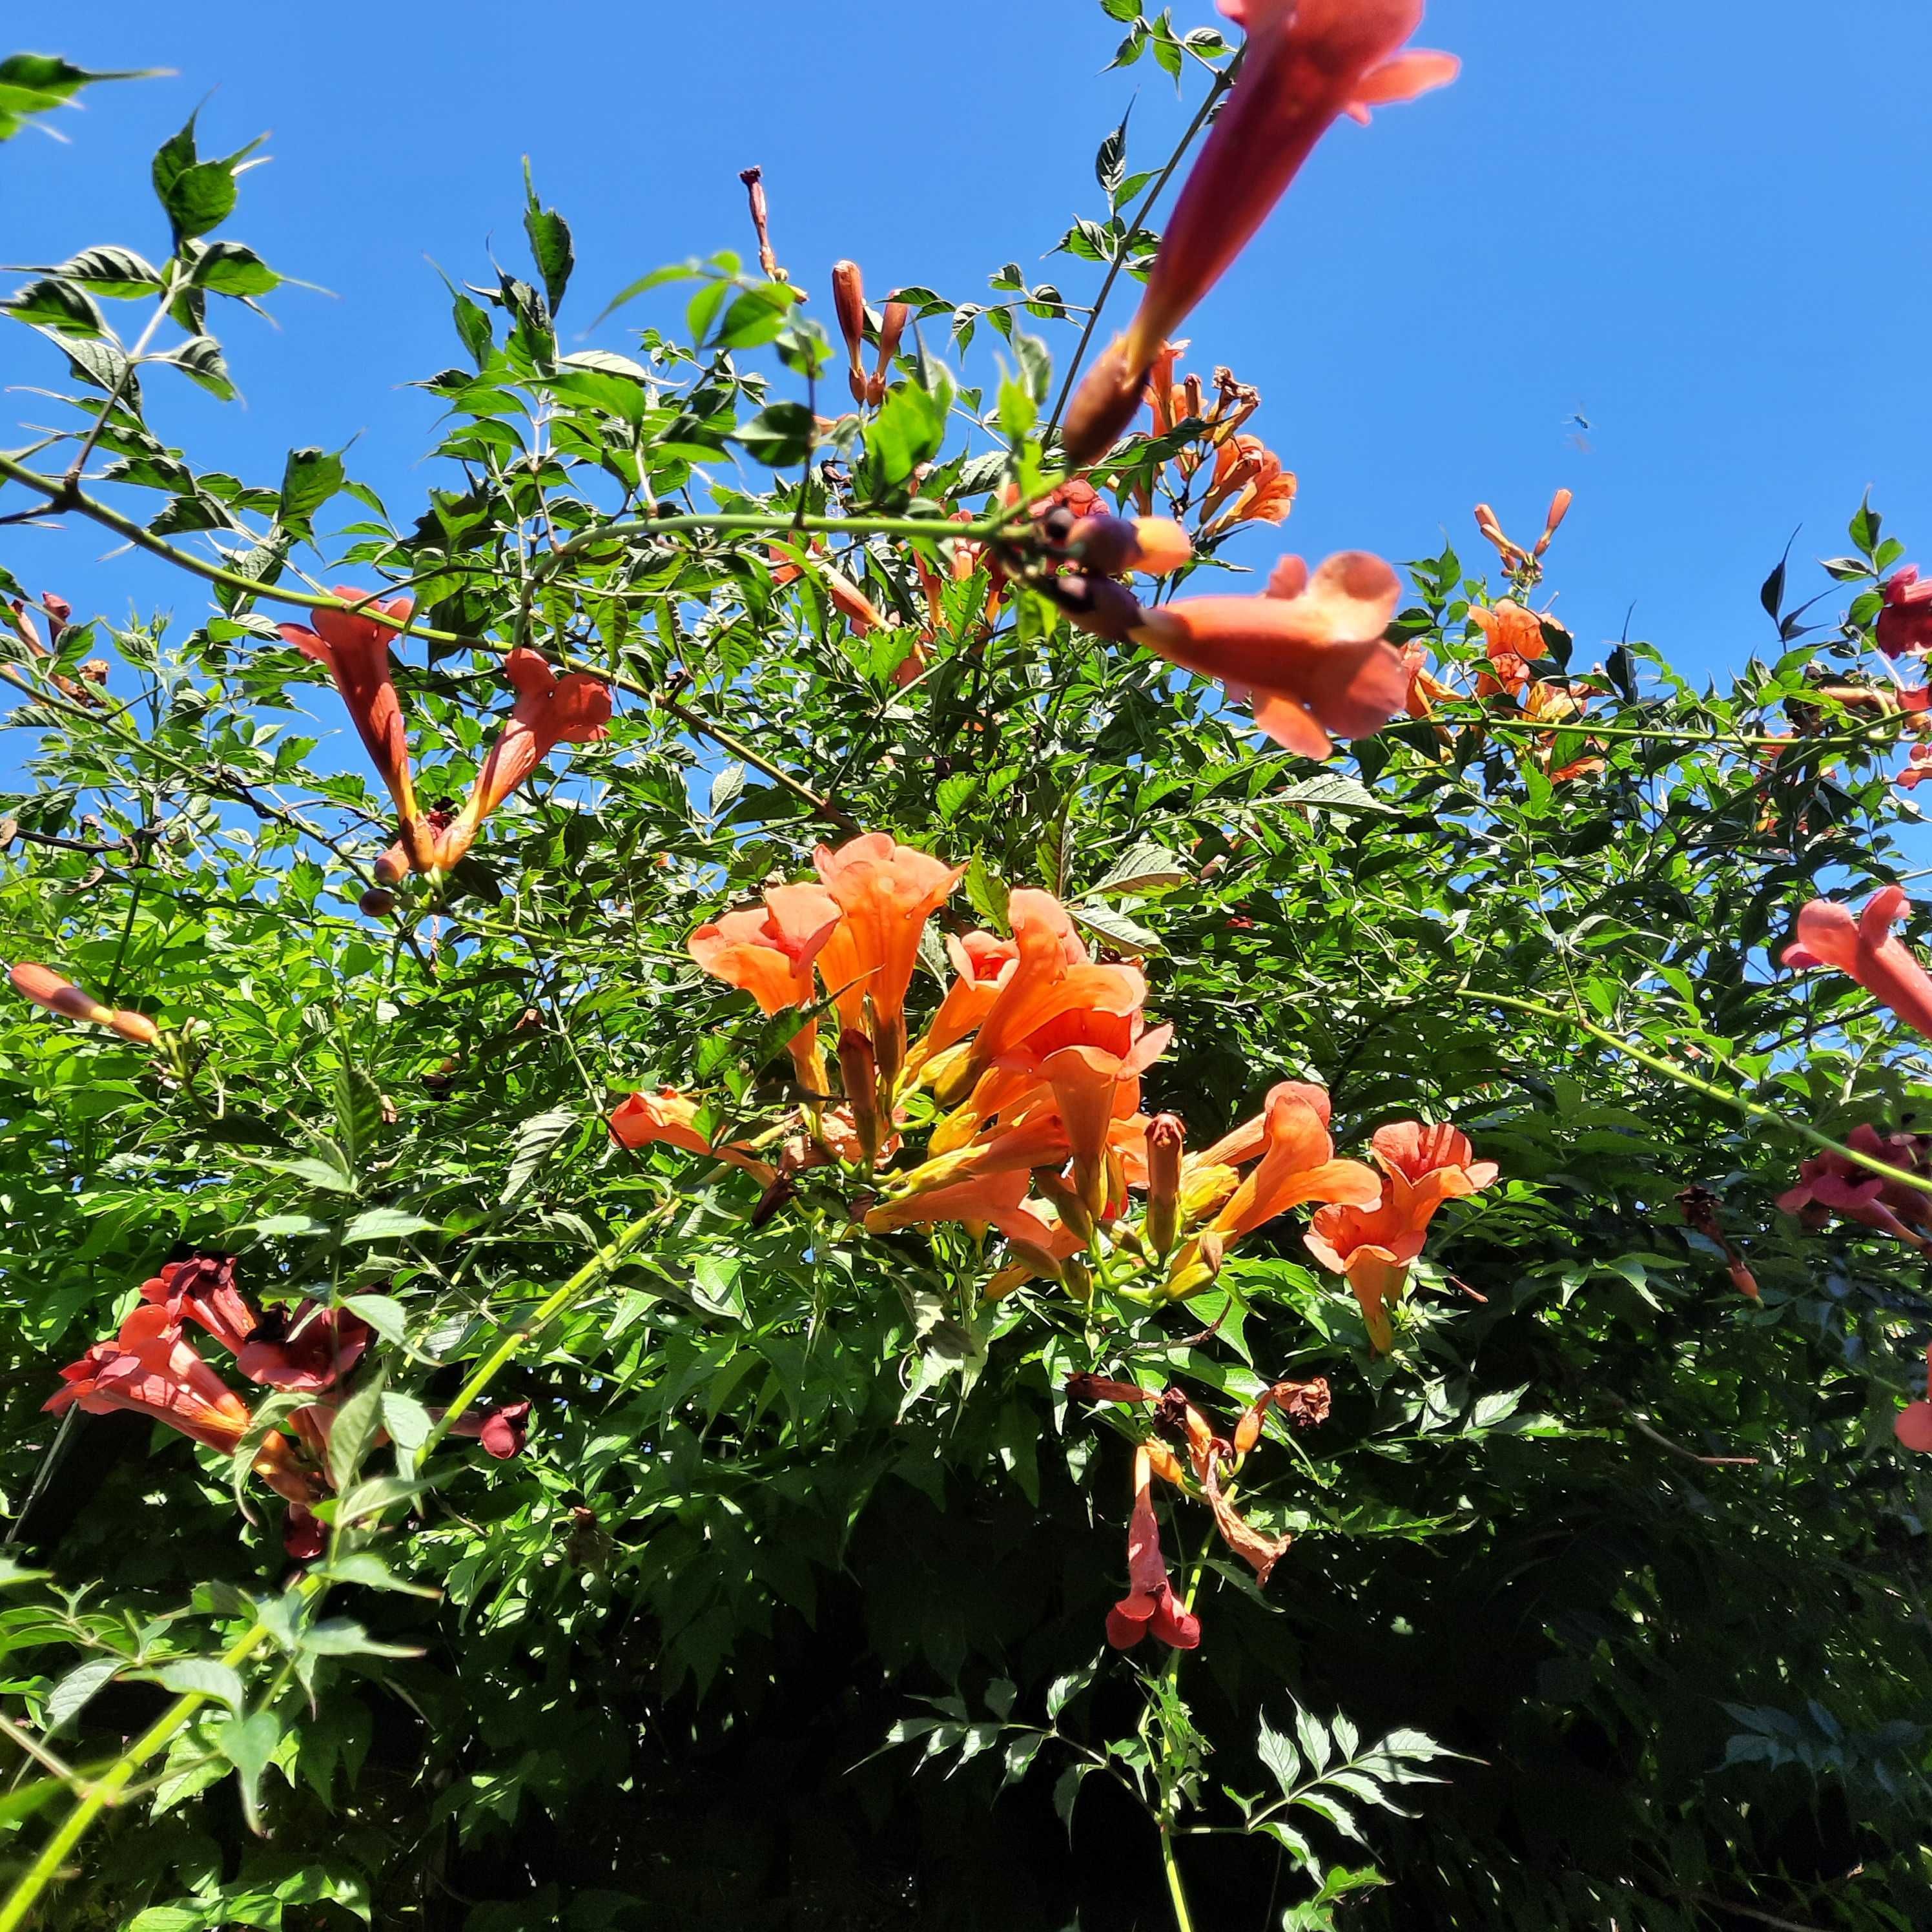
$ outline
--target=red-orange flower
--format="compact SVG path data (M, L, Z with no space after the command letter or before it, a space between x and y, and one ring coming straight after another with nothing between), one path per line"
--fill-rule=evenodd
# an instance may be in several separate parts
M1204 519L1214 519L1203 533L1210 536L1248 521L1280 525L1289 514L1298 490L1298 479L1256 436L1237 434L1222 440L1217 447L1210 485L1201 507Z
M653 1096L636 1092L626 1097L609 1115L610 1130L621 1144L634 1151L657 1142L706 1155L742 1168L767 1188L776 1178L776 1169L736 1143L716 1144L695 1125L701 1109L695 1101L668 1088Z
M1232 696L1252 698L1257 725L1286 748L1310 758L1326 758L1333 749L1330 735L1352 739L1368 736L1404 710L1409 682L1400 655L1383 637L1400 598L1400 580L1386 562L1364 552L1331 556L1311 578L1300 559L1288 558L1276 568L1267 596L1188 598L1148 610L1132 638L1184 670L1222 681Z
M1546 655L1540 620L1534 613L1515 602L1506 602L1492 608L1474 606L1468 614L1485 638L1489 668L1478 675L1476 689L1480 697L1503 692L1518 697L1530 681L1530 665Z
M1928 1348L1928 1396L1911 1403L1895 1418L1894 1430L1897 1439L1903 1448L1923 1453L1932 1453L1932 1348Z
M1178 1650L1198 1648L1202 1636L1200 1623L1173 1591L1160 1547L1159 1526L1152 1497L1152 1464L1147 1447L1136 1448L1134 1468L1135 1502L1130 1519L1128 1541L1129 1594L1108 1612L1106 1626L1108 1643L1118 1650L1132 1649L1148 1634Z
M1399 51L1421 22L1424 0L1222 0L1223 10L1247 30L1242 74L1222 107L1170 219L1136 318L1082 383L1063 428L1068 461L1080 466L1107 448L1135 412L1154 355L1256 232L1327 129L1343 113L1366 121L1371 106L1408 99L1454 79L1460 63L1446 54Z
M159 1029L149 1018L133 1012L109 1009L76 986L40 964L25 962L9 969L8 981L15 991L47 1011L104 1026L134 1043L152 1046L159 1041Z
M1889 658L1932 652L1932 579L1922 579L1917 566L1907 566L1881 586L1883 605L1876 625L1876 640L1879 650Z
M610 686L587 674L574 671L560 679L540 652L520 647L511 651L504 661L503 672L519 694L508 721L488 757L460 814L436 842L436 863L445 870L454 867L469 849L487 817L525 781L557 743L588 744L605 738L612 710Z
M321 609L314 612L314 631L290 623L277 626L283 639L328 669L350 716L398 810L400 830L416 869L431 870L436 859L417 809L404 724L391 674L390 644L412 610L412 600L405 596L384 603L353 587L337 586L332 594L343 604L363 604L360 610Z
M1833 1150L1825 1150L1802 1162L1795 1186L1778 1198L1778 1206L1815 1227L1822 1226L1829 1214L1862 1222L1925 1252L1932 1252L1932 1239L1924 1230L1932 1227L1932 1195L1905 1183L1889 1180ZM1927 1172L1926 1144L1917 1136L1882 1133L1869 1124L1860 1124L1846 1138L1850 1149L1910 1172Z
M1910 903L1902 888L1891 885L1876 892L1856 920L1848 906L1822 899L1810 902L1799 913L1796 940L1781 955L1784 965L1800 970L1829 965L1848 974L1882 1004L1924 1035L1932 1039L1932 982L1913 955L1896 936L1892 928L1910 910Z
M687 943L690 954L705 973L752 994L761 1011L770 1015L814 1003L813 965L842 916L838 904L820 888L802 883L767 888L761 905L735 910L697 928ZM808 1022L790 1042L790 1051L808 1093L824 1093L824 1070L816 1052L816 1021Z
M56 1414L75 1405L90 1414L126 1410L146 1415L224 1454L232 1455L250 1425L250 1410L183 1337L165 1307L145 1304L129 1315L115 1340L96 1343L80 1360L61 1371L64 1386L42 1406ZM272 1432L257 1454L254 1467L279 1492L296 1501L313 1502L322 1492L314 1477L298 1468L286 1438Z
M1382 1198L1373 1208L1330 1204L1317 1210L1306 1240L1310 1250L1326 1268L1346 1276L1360 1304L1373 1348L1380 1354L1392 1348L1394 1338L1388 1312L1406 1290L1411 1265L1423 1251L1428 1223L1445 1201L1472 1194L1493 1182L1499 1172L1495 1163L1475 1161L1468 1138L1450 1126L1412 1122L1384 1128L1372 1136L1372 1149L1384 1177Z
M882 1078L890 1089L896 1082L906 1060L904 1004L926 922L949 896L964 872L880 832L857 838L835 850L821 845L814 856L820 883L844 916L818 956L818 972L836 1004L842 1028L870 1034Z

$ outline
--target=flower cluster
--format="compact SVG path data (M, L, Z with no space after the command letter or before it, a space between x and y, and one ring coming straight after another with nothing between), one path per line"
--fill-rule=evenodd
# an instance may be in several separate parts
M1142 1079L1168 1047L1172 1028L1148 1021L1148 984L1138 966L1092 958L1068 910L1048 892L1019 888L1007 900L1010 935L974 928L944 938L953 974L928 1026L910 1039L905 1010L927 923L948 902L962 871L878 833L817 852L815 881L767 887L759 903L726 913L692 934L688 950L706 974L751 994L764 1014L801 1016L788 1044L800 1105L777 1127L748 1142L707 1133L700 1103L676 1092L627 1096L610 1116L613 1134L632 1149L664 1142L743 1168L769 1192L806 1168L839 1163L862 1171L865 1226L876 1234L952 1225L1004 1237L1006 1249L983 1293L995 1302L1030 1282L1049 1282L1084 1302L1096 1286L1142 1303L1185 1299L1214 1281L1231 1246L1297 1206L1317 1206L1310 1250L1354 1289L1375 1349L1393 1346L1390 1318L1439 1207L1488 1186L1497 1174L1455 1129L1414 1121L1382 1129L1371 1143L1375 1166L1336 1156L1327 1091L1303 1082L1278 1084L1258 1115L1192 1154L1178 1116L1142 1111ZM921 1157L900 1160L914 1120L932 1120ZM831 1054L820 1034L821 1011L838 1028Z
M466 854L488 814L525 781L557 742L590 743L604 738L611 712L610 689L602 681L581 672L558 677L541 653L519 646L505 657L502 671L518 694L510 717L492 748L460 813L420 807L417 800L404 717L392 675L391 643L411 616L412 600L402 597L385 603L352 587L336 586L334 597L359 609L317 609L313 631L290 623L278 627L284 640L328 670L397 810L398 839L377 861L374 872L384 893L413 872L448 871ZM387 910L386 901L379 897L370 911Z
M1153 1496L1154 1478L1208 1503L1221 1539L1264 1586L1292 1540L1288 1534L1271 1537L1256 1528L1231 1500L1232 1482L1261 1438L1267 1415L1273 1408L1298 1427L1312 1427L1327 1420L1331 1394L1326 1379L1279 1382L1262 1390L1227 1437L1220 1437L1182 1390L1174 1386L1157 1393L1131 1383L1078 1372L1068 1378L1066 1393L1072 1401L1138 1406L1148 1410L1151 1432L1136 1443L1133 1469L1134 1498L1128 1537L1129 1594L1112 1608L1106 1622L1108 1641L1115 1649L1132 1649L1149 1634L1174 1648L1192 1649L1201 1642L1201 1622L1172 1584L1162 1556Z
M232 1258L205 1255L170 1263L139 1288L140 1301L112 1338L98 1342L61 1372L63 1385L43 1406L56 1414L75 1406L88 1413L138 1412L230 1457L256 1432L254 1413L188 1338L191 1325L228 1350L240 1376L260 1388L316 1398L293 1408L286 1418L292 1437L272 1426L262 1430L251 1467L288 1504L283 1540L289 1555L306 1562L322 1554L328 1535L314 1508L328 1496L328 1444L346 1382L368 1350L374 1331L354 1312L311 1302L294 1311L280 1306L265 1310L238 1286ZM480 1436L491 1455L506 1458L521 1449L530 1404L521 1402L463 1418L455 1432Z

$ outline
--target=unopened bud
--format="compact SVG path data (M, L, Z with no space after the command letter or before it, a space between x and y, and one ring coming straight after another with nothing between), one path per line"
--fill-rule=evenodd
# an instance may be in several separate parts
M868 1166L875 1163L884 1137L878 1102L878 1069L872 1042L866 1033L850 1028L840 1034L836 1055L846 1101L852 1115L855 1132Z
M1134 520L1138 551L1133 567L1146 574L1162 576L1184 566L1193 559L1192 542L1183 526L1170 518L1143 516Z
M911 314L910 306L903 302L888 301L882 313L879 332L879 346L874 372L868 387L874 406L883 400L893 360L896 357Z
M1106 454L1129 425L1139 408L1146 378L1146 368L1130 368L1126 362L1124 337L1112 344L1077 388L1062 424L1062 454L1072 467L1085 467Z
M1040 586L1064 611L1078 628L1115 643L1126 642L1133 632L1147 623L1149 615L1129 590L1112 578L1072 575L1048 580Z
M1126 519L1104 513L1087 516L1076 523L1066 539L1066 548L1088 571L1100 577L1117 578L1133 567L1138 556L1139 548L1136 524Z
M10 968L7 976L14 990L49 1012L104 1026L133 1043L149 1046L157 1043L160 1035L154 1022L142 1014L107 1008L82 989L40 964L23 962Z
M378 886L365 891L358 899L359 910L366 916L376 918L386 917L392 913L397 903L394 892Z
M410 874L410 862L404 845L399 841L380 855L372 866L372 873L379 886L388 888L400 884Z
M848 352L850 370L859 400L863 400L864 378L861 358L865 338L866 307L862 272L856 263L848 260L836 262L831 272L835 310Z
M1534 548L1534 554L1539 557L1545 554L1568 513L1574 501L1574 493L1568 488L1560 488L1556 493L1552 500L1544 532Z
M1146 1238L1160 1258L1165 1258L1172 1250L1178 1236L1184 1126L1178 1117L1164 1113L1151 1121L1146 1134L1148 1191Z

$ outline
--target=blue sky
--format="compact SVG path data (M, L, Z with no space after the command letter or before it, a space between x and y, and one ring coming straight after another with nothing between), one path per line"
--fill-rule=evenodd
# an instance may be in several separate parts
M1421 40L1464 57L1456 88L1331 134L1268 229L1193 322L1196 361L1229 363L1267 398L1259 427L1302 479L1283 547L1420 555L1450 534L1472 556L1472 505L1486 497L1513 531L1534 533L1554 486L1579 494L1551 579L1588 663L1625 622L1699 671L1722 671L1768 640L1756 591L1795 526L1800 559L1842 550L1844 521L1869 484L1892 530L1932 564L1931 399L1917 368L1932 279L1922 76L1932 68L1932 10L1914 0L1823 8L1796 0L1432 1ZM273 165L248 174L231 234L336 296L279 291L277 331L236 311L225 333L245 410L152 382L158 420L200 464L272 481L290 446L357 442L352 470L412 514L436 406L404 383L460 358L430 256L456 277L488 278L488 249L520 264L519 158L575 228L579 268L563 320L574 334L623 283L661 262L747 242L739 168L764 166L781 255L828 312L827 266L842 254L861 261L874 294L914 281L972 299L1009 256L1077 296L1094 272L1046 250L1076 212L1096 212L1091 159L1100 138L1135 100L1133 165L1152 165L1178 123L1173 86L1153 64L1103 74L1120 29L1088 0L998 0L890 8L876 0L746 1L728 10L558 0L542 10L478 0L460 9L359 0L298 8L98 4L38 16L32 40L90 67L172 66L180 77L98 90L61 146L29 133L0 149L0 259L50 262L97 241L165 248L146 181L148 156L205 94L204 148L221 152L268 128ZM105 614L155 602L198 611L196 590L145 562L100 563L100 540L0 531L0 561ZM0 332L0 380L14 386L58 380L36 338ZM46 418L33 398L10 394L4 419ZM1181 0L1181 26L1214 20L1208 0ZM585 340L622 347L624 316ZM1571 445L1574 412L1590 418L1588 454Z

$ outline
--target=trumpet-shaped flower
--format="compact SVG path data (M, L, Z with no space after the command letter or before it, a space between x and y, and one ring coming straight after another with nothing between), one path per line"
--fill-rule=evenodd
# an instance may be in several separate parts
M1155 355L1257 232L1328 128L1343 114L1366 122L1372 106L1409 99L1454 79L1460 64L1449 55L1401 50L1423 19L1423 0L1222 0L1222 10L1247 31L1242 73L1220 112L1171 217L1137 316L1081 385L1063 428L1069 460L1078 466L1092 461L1108 447L1136 412Z
M233 1258L224 1256L197 1256L164 1264L158 1275L142 1283L138 1292L144 1302L164 1308L174 1333L179 1334L184 1322L192 1322L238 1355L262 1322L261 1312L236 1285Z
M613 708L609 686L588 674L574 671L560 679L540 652L521 647L510 651L504 661L503 672L519 694L508 721L488 756L461 813L436 841L436 863L446 870L454 866L466 853L489 814L522 784L557 743L585 744L605 739Z
M622 1145L634 1151L658 1142L712 1156L740 1167L758 1180L761 1186L769 1187L776 1178L776 1169L737 1144L716 1144L695 1124L701 1110L698 1102L667 1088L654 1096L634 1092L620 1102L608 1118L609 1129Z
M1903 1448L1923 1453L1932 1453L1932 1348L1928 1348L1928 1396L1910 1404L1895 1418L1894 1430L1897 1439Z
M1170 1274L1166 1292L1174 1298L1194 1292L1213 1278L1218 1250L1297 1205L1310 1202L1366 1208L1380 1200L1383 1184L1375 1170L1359 1162L1336 1159L1328 1126L1326 1094L1317 1102L1301 1082L1279 1084L1268 1096L1259 1162L1232 1192L1204 1229L1181 1247ZM1238 1151L1243 1142L1229 1136Z
M842 916L838 903L820 888L808 884L790 884L766 889L763 904L729 913L698 928L688 940L688 950L700 968L712 976L752 994L762 1012L771 1015L813 1004L814 963ZM815 1021L808 1022L790 1042L790 1050L808 1092L822 1093L824 1072L818 1057Z
M1922 579L1918 567L1908 565L1882 585L1883 605L1876 622L1876 640L1879 650L1889 658L1932 652L1932 579Z
M1892 1012L1927 1037L1932 1038L1932 980L1892 930L1911 908L1903 889L1892 885L1876 893L1856 920L1848 906L1821 899L1807 904L1799 914L1796 940L1782 954L1782 964L1798 970L1829 966L1846 974Z
M1494 1163L1475 1161L1467 1136L1446 1125L1409 1122L1381 1130L1372 1139L1372 1150L1384 1175L1382 1199L1375 1206L1328 1205L1317 1210L1306 1242L1311 1252L1330 1271L1344 1275L1357 1294L1375 1351L1386 1353L1394 1341L1388 1312L1405 1292L1411 1266L1423 1250L1428 1225L1444 1202L1474 1193L1493 1183L1499 1171Z
M431 838L417 809L404 719L392 678L389 646L414 608L406 596L383 603L352 587L337 586L332 593L342 604L363 604L361 610L317 610L313 631L291 623L278 626L283 639L328 670L369 754L396 806L401 836L416 869L428 871L436 862Z
M1201 1624L1173 1591L1160 1547L1159 1524L1152 1497L1152 1461L1144 1444L1136 1449L1134 1467L1134 1501L1128 1535L1129 1594L1109 1611L1106 1622L1107 1640L1115 1649L1132 1649L1148 1634L1176 1649L1196 1649L1201 1641Z
M253 1335L237 1352L237 1365L242 1375L262 1385L290 1392L317 1392L333 1388L353 1370L366 1351L374 1331L352 1311L312 1304L292 1318L280 1307L268 1312Z
M1257 724L1278 743L1304 756L1325 759L1332 750L1331 736L1354 739L1370 734L1405 709L1409 682L1401 655L1383 637L1400 598L1400 580L1387 563L1366 553L1349 552L1330 557L1311 578L1302 560L1290 557L1276 568L1265 596L1184 598L1148 610L1132 636L1183 670L1222 682L1232 696L1252 698Z
M1932 1253L1932 1195L1901 1181L1894 1181L1834 1150L1826 1149L1802 1163L1795 1186L1778 1198L1778 1205L1814 1226L1821 1226L1832 1214L1869 1226L1924 1252ZM1869 1124L1860 1124L1846 1136L1846 1145L1856 1151L1912 1173L1926 1172L1928 1166L1924 1144L1917 1136L1882 1134Z
M232 1455L249 1429L251 1417L247 1406L183 1337L164 1306L145 1304L129 1315L115 1340L97 1343L79 1360L61 1371L64 1386L42 1406L57 1414L74 1405L93 1414L128 1411L148 1416L224 1454ZM265 1438L254 1466L278 1491L296 1501L312 1502L321 1492L313 1475L299 1468L286 1437L272 1432Z
M1478 674L1476 688L1479 697L1505 693L1512 697L1520 696L1530 682L1530 666L1546 655L1540 619L1525 606L1510 600L1492 608L1472 607L1469 616L1485 640L1488 668Z
M836 850L820 846L814 856L820 884L844 916L818 956L818 970L837 1007L842 1028L871 1034L882 1079L890 1088L896 1084L906 1060L904 1004L926 922L950 895L964 872L880 833L856 838Z
M146 1016L128 1011L109 1009L77 986L42 965L24 962L8 969L8 981L15 991L47 1011L104 1026L134 1043L152 1046L159 1041L159 1028Z

